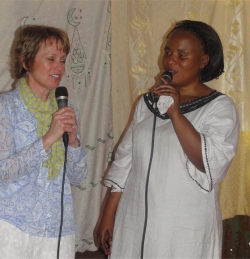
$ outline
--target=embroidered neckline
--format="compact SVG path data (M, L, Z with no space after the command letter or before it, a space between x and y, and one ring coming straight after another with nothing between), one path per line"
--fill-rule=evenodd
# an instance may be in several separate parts
M188 101L180 105L180 109L182 114L185 114L190 112L196 110L205 105L219 96L223 95L222 93L217 91L218 90L213 90L210 94L206 96L202 96L197 98L193 100ZM156 106L156 108L154 108L154 103L158 101L159 97L157 96L152 92L147 92L149 93L144 94L144 100L147 106L152 113L154 113L160 118L164 120L169 119L169 117L167 113L165 114L161 114Z

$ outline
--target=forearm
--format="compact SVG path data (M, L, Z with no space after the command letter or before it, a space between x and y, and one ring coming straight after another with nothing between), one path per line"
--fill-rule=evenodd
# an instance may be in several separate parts
M122 192L111 192L111 188L108 188L107 193L107 201L105 207L103 216L105 217L112 218L114 219L119 202L122 194Z
M106 196L107 194L106 201L108 202L106 202L102 218L97 232L97 236L98 246L103 250L106 255L110 255L110 246L112 245L113 233L114 228L115 216L117 208L122 192L111 192L111 188L108 188L107 191Z
M198 170L205 173L205 170L203 161L202 157L201 140L200 135L187 118L182 114L178 114L178 115L171 119L177 136L182 147L184 151L188 158Z

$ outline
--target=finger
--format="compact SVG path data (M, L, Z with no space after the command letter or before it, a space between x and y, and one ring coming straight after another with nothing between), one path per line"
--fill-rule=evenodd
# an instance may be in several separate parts
M77 128L77 121L75 116L73 115L75 114L63 114L62 112L62 114L58 116L56 114L55 119L56 117L59 121L60 119L60 122L66 126L70 127Z
M103 250L106 255L109 255L110 253L110 247L109 240L112 240L112 237L111 239L107 233L102 239L101 241L101 245Z
M154 93L157 93L159 95L169 95L172 93L170 91L166 89L161 89L163 90L160 90Z
M75 122L76 121L76 117L74 113L63 112L62 114L61 112L61 118L63 119L67 119L72 121L70 122Z
M107 256L109 253L109 247L105 241L101 242L100 242L99 246Z
M105 235L101 234L98 234L97 236L97 240L99 247L103 248L105 243Z
M161 80L161 84L165 85L169 85L169 82L162 77L160 78Z
M73 108L69 106L64 106L66 107L61 107L63 108L59 109L59 111L66 112L74 112L74 109Z
M78 131L77 128L73 128L72 125L65 125L63 128L63 130L67 132L72 136L76 136Z
M175 93L175 90L168 86L169 87L164 87L157 90L157 93L162 94L170 94L168 95L173 94Z
M75 112L72 108L67 106L67 107L62 108L58 110L55 114L61 115L63 117L68 118L73 117L71 118L76 118Z
M169 89L173 88L169 85L163 84L160 85L155 88L155 89L159 91L160 90Z

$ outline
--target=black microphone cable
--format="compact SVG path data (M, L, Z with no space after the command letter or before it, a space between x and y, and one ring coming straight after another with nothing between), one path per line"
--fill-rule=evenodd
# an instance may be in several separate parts
M149 179L152 162L154 150L155 131L156 125L156 112L154 112L154 120L152 133L151 148L150 158L149 162L147 175L146 179L145 194L145 215L143 233L141 245L141 259L143 259L144 249L145 238L147 225L148 213L148 189ZM161 76L169 83L172 81L172 72L170 71L165 71ZM154 101L154 107L152 108L156 109L157 101L158 103L159 98L155 98Z
M62 184L61 201L61 214L60 225L58 241L57 252L57 259L59 259L60 247L61 236L63 223L64 206L64 192L65 178L66 172L67 158L67 154L68 144L64 142L65 150L64 158L65 156L64 162L63 175ZM67 132L66 134L68 134Z
M148 188L150 172L152 163L154 148L155 131L156 125L156 115L154 112L154 120L152 133L151 150L149 163L148 168L147 176L146 180L145 193L145 215L144 224L142 240L141 245L141 259L143 259L144 250L144 246L146 231L147 226L148 212ZM153 104L156 106L157 101ZM154 108L156 108L155 106Z
M58 241L57 254L57 259L59 259L60 247L61 237L63 224L64 206L64 191L65 179L66 171L67 159L68 139L68 133L66 132L64 132L62 137L65 149L64 160L63 176L62 181L61 201L61 214L60 225ZM68 93L67 88L63 86L60 86L56 88L55 95L59 109L64 107L68 105Z

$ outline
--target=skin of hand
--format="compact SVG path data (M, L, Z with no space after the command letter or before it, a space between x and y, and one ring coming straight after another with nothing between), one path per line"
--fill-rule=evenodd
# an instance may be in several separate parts
M163 83L164 84L159 85L154 88L154 93L159 96L163 95L166 96L170 96L173 98L174 102L169 108L167 112L167 113L171 119L175 114L181 113L180 110L180 92L175 88L169 84L168 83L162 76L161 78L160 78Z
M78 147L79 141L78 143L77 135L78 129L75 112L74 111L72 107L68 106L60 109L56 112L53 114L50 128L46 134L42 138L45 151L48 151L51 146L57 141L61 139L64 132L67 132L69 137L69 145L74 148Z
M105 206L104 212L97 233L97 240L99 248L101 248L106 255L110 255L110 247L112 244L113 233L114 227L115 215L120 198L122 194L121 192L111 192L111 188L108 188L107 193L108 191L108 197L107 202Z
M103 217L100 225L98 231L98 245L103 251L106 255L110 255L110 246L112 245L112 241L114 225L114 218L104 217Z

